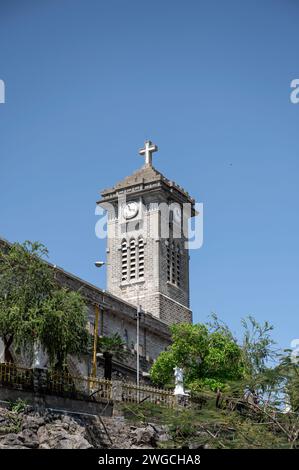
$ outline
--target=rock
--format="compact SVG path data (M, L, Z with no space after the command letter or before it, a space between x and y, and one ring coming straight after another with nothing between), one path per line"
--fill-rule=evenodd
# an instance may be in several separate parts
M0 444L10 448L12 447L19 446L23 446L23 442L22 441L17 434L13 433L9 433L5 435L0 437Z
M22 441L24 446L26 446L26 448L38 448L39 446L39 442L37 438L37 434L31 430L29 429L25 429L20 433L18 435L19 439Z
M27 447L20 445L14 445L13 447L0 444L0 449L28 449Z
M134 444L141 445L145 445L143 444L149 445L153 447L156 447L157 439L157 437L155 429L150 425L147 426L142 428L138 428L134 431L135 435Z
M168 427L165 425L158 425L153 423L149 423L149 425L153 427L156 432L157 440L157 441L162 442L168 442L170 439L171 441L171 435L170 437Z
M124 449L148 449L157 447L161 443L172 441L167 426L155 423L140 423L129 421L121 417L105 417L101 419L90 416L86 416L55 414L48 412L38 412L27 411L16 415L7 410L0 407L0 449L85 449L94 448L101 449L105 448ZM104 423L109 436L107 436L102 423ZM197 448L196 438L194 448ZM198 436L198 442L202 439Z
M75 435L76 436L70 436L67 438L62 439L58 442L56 447L54 448L61 449L88 449L93 447L89 444L89 443L83 436L79 436Z
M169 434L167 433L161 433L161 434L159 433L158 437L158 441L161 442L167 442L171 440L171 438Z
M39 428L45 424L45 419L40 417L30 416L27 415L24 420L22 426L22 430L28 430L28 429L36 432Z
M189 443L188 448L192 450L201 449L205 448L205 445L203 443L199 442L191 442L193 443Z
M59 421L52 424L48 424L38 429L37 435L39 443L39 447L45 449L49 448L62 449L83 449L92 448L92 446L87 440L84 435L85 433L85 429L77 424L70 424L64 423L59 420ZM72 427L72 432L68 432L70 427Z

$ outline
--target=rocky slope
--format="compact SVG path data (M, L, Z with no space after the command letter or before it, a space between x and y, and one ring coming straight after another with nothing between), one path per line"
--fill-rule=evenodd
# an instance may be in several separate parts
M106 418L101 420L97 417L74 417L46 412L41 414L29 410L18 412L0 408L0 449L24 449L28 448L41 449L78 449L101 448L156 448L161 442L166 442L169 438L165 427L148 424L144 426L134 426L127 422L122 417Z

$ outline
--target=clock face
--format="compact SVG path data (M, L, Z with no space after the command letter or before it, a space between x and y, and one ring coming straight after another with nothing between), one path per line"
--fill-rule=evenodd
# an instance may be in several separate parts
M128 202L124 208L123 212L124 216L126 219L130 219L134 217L138 214L138 206L137 202Z

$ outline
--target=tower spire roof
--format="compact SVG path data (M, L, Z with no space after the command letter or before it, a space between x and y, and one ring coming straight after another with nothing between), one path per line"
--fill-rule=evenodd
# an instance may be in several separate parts
M153 190L159 188L163 188L171 192L175 198L176 195L182 202L189 202L193 205L195 201L184 188L167 178L152 165L152 153L158 151L158 147L150 141L146 141L144 146L145 147L139 150L139 154L145 157L145 162L143 166L133 173L114 185L113 187L102 190L101 193L102 199L96 203L99 203L113 199L121 192L128 192L137 194L146 190Z

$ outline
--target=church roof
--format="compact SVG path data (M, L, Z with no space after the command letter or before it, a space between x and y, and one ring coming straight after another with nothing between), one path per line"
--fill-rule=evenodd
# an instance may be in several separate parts
M103 190L101 194L104 196L107 193L113 192L123 188L137 184L153 182L153 181L166 180L166 178L157 170L153 166L149 165L144 165L133 173L133 174L124 178L124 179L117 183L112 188Z
M111 197L115 196L118 192L128 188L139 186L141 190L142 189L149 184L159 182L164 186L171 190L173 190L177 192L186 199L194 205L195 201L189 194L186 190L174 182L165 177L165 176L154 167L150 164L145 164L131 175L126 177L112 187L108 189L104 189L101 193L103 200L109 199Z

